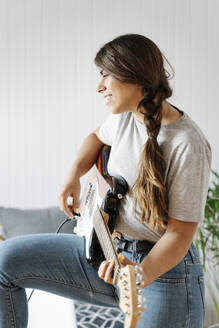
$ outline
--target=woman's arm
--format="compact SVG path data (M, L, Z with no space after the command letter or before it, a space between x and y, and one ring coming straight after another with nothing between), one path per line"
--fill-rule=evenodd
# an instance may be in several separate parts
M86 137L80 148L78 153L76 159L73 164L58 195L60 208L65 214L71 218L73 218L72 210L76 212L78 211L80 192L81 188L80 179L83 175L87 173L95 163L97 159L98 154L104 143L98 138L99 128ZM68 197L73 197L73 204L68 206L67 202Z
M169 218L166 232L164 234L151 250L141 264L143 271L143 279L144 283L143 286L144 287L150 284L160 276L171 269L179 263L187 253L192 241L197 228L198 222L185 222L181 221L171 218Z
M75 162L74 162L67 178L68 179L76 176L79 178L88 172L90 169L95 163L97 159L97 156L104 143L98 138L99 128L86 137L81 146L78 152Z
M193 237L197 228L198 222L185 222L181 221L171 218L169 218L166 232L164 234L151 250L145 258L140 265L143 270L143 278L142 287L146 287L159 277L171 269L179 263L187 253L190 246L193 240ZM112 283L112 277L113 263L109 261L102 262L98 272L99 275L105 282ZM123 265L129 264L136 265L136 263L132 262L128 259L124 258L122 262Z

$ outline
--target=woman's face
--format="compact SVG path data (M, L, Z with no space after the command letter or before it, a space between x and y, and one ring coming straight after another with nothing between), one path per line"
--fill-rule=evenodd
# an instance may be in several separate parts
M121 113L126 112L137 112L137 106L142 98L142 87L138 85L119 81L102 69L100 73L101 75L101 79L99 83L97 88L97 92L102 93L106 104L110 109L113 114Z

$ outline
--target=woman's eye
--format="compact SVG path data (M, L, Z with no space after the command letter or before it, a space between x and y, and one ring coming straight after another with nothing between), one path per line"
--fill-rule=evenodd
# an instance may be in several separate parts
M104 72L104 70L102 70L101 69L100 74L102 77L103 78L107 77L109 74ZM104 73L105 73L105 74L104 75Z

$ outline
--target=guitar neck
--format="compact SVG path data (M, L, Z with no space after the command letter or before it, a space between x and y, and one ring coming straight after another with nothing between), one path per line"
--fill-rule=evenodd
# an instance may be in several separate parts
M137 287L136 282L136 277L135 270L134 266L130 265L123 267L121 266L107 223L107 216L97 205L94 210L93 223L96 233L105 256L107 260L114 260L115 262L113 280L113 284L117 285L120 289L120 308L126 315L125 317L124 328L136 328L138 322L141 316L141 314L145 309L143 306L143 301L141 293ZM142 299L142 301L139 300Z
M93 216L93 225L98 238L103 251L106 259L109 260L114 260L116 268L121 266L118 257L117 252L115 247L107 224L106 225L107 213L105 218L103 211L102 213L98 205L96 205Z

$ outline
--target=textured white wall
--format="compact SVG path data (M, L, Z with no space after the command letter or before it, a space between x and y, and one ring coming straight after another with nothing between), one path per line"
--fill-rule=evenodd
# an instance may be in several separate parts
M213 168L219 170L219 151L217 145L217 137L219 117L219 100L217 96L219 69L218 61L219 55L219 46L217 41L219 4L218 0L156 0L150 1L142 0L20 0L0 0L0 144L1 155L0 168L1 186L0 190L1 204L5 206L16 206L26 208L57 205L57 193L75 157L83 138L100 124L109 113L97 91L98 74L93 59L100 46L107 41L118 35L131 32L143 34L153 39L160 47L175 69L176 74L172 83L174 90L173 103L188 113L201 127L212 145L213 155Z

